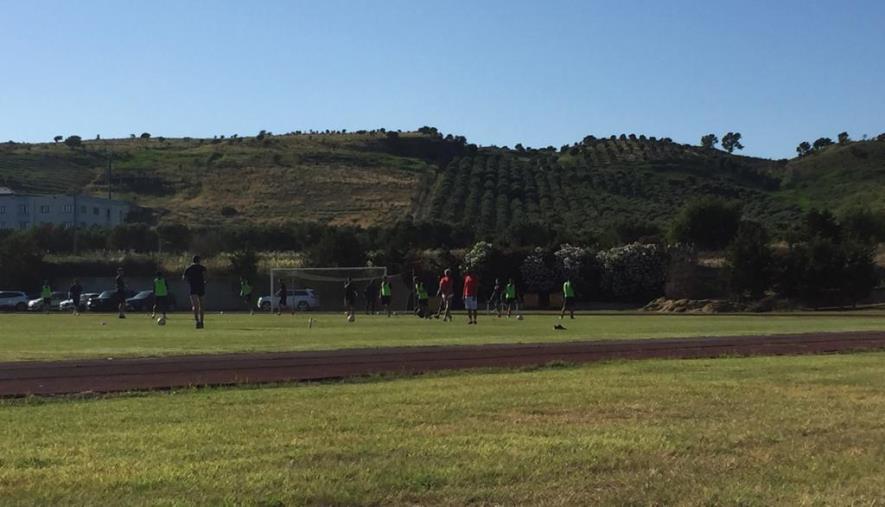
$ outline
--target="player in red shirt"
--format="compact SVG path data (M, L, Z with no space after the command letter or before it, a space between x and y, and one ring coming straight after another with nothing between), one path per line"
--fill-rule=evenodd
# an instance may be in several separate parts
M477 281L476 279L469 270L467 270L463 285L463 298L468 317L468 324L477 324Z
M450 269L446 269L439 282L439 288L437 294L440 299L440 306L435 318L438 318L444 312L443 320L452 320L451 311L451 303L454 295L453 282Z

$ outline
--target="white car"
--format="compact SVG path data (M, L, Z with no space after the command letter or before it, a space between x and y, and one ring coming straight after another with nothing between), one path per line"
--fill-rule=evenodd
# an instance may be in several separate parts
M99 295L99 293L91 292L87 293L82 293L80 300L80 312L85 312L87 307L87 303L90 299ZM59 311L64 311L68 312L73 311L73 300L69 298L61 301L58 307Z
M287 305L290 309L294 307L296 310L305 311L315 310L319 308L320 302L313 289L287 289ZM258 299L257 304L257 308L263 311L270 311L279 307L279 297L275 295L272 296L265 296Z
M38 311L43 309L43 297L39 297L28 301L27 306L28 311ZM57 292L52 292L51 301L58 301L67 298L67 293L61 292L55 291Z
M25 311L28 306L28 297L25 292L17 291L0 291L0 309L7 310Z

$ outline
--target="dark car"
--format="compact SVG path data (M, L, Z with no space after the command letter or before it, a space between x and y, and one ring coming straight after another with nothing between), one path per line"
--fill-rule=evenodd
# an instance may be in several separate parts
M98 312L112 312L117 311L119 302L117 298L117 292L113 290L103 292L98 296L88 300L87 307L89 311ZM135 291L128 290L124 293L127 299L135 295Z
M148 311L152 310L154 303L154 292L150 290L141 291L126 300L127 309L134 311ZM174 295L170 293L167 297L167 311L174 311L175 307L175 300Z

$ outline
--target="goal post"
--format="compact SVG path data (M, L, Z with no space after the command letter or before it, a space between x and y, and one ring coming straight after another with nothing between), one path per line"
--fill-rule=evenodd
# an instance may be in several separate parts
M298 310L338 311L344 309L344 282L350 278L357 293L357 306L366 305L365 296L366 288L372 283L379 288L382 277L389 275L387 268L382 266L358 266L356 267L313 267L291 268L271 268L269 273L271 292L271 310L275 311L279 309L279 300L276 296L281 279L285 284L289 293L288 307ZM406 288L402 282L398 282L399 277L390 277L394 292L402 292Z

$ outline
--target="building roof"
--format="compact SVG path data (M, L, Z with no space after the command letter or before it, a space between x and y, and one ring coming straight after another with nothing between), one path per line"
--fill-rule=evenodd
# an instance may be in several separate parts
M74 198L87 200L92 203L99 201L113 205L118 205L133 206L132 202L114 199L109 200L105 197L81 194L17 194L11 190L7 193L2 192L7 187L0 187L0 196L8 197L12 196L20 198L46 198L57 199Z
M0 195L12 195L16 193L11 189L11 188L3 186L0 186Z

